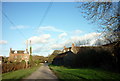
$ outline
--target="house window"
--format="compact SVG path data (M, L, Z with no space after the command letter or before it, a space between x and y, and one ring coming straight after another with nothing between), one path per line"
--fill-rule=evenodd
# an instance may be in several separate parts
M27 56L24 56L24 58L27 58Z
M22 55L20 55L20 58L22 58Z
M14 58L17 58L17 56L14 56Z

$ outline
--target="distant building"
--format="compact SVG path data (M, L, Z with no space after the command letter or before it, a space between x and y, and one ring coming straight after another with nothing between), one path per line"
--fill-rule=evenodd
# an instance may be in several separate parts
M31 39L30 42L30 52L28 52L28 41L27 39L26 46L26 50L12 50L12 48L10 48L10 51L8 60L12 62L21 62L22 60L26 61L26 64L29 60L30 56L32 53L32 52Z
M15 61L20 62L23 60L28 61L29 61L29 57L30 57L28 50L26 48L26 52L25 50L12 50L12 48L10 48L9 59L8 60L12 62L17 62Z
M63 47L65 48L61 51L64 53L70 51L74 53L75 54L77 54L80 49L80 47L79 46L75 46L73 42L72 45L72 47L66 48L66 46Z
M71 47L66 48L66 46L64 46L64 50L63 48L62 53L58 54L57 55L54 59L53 58L52 64L57 65L62 65L69 66L73 66L74 64L74 60L76 55L80 50L81 47L76 46L75 47L74 42Z
M68 48L67 49L65 45L64 48L62 51L64 53L68 51L71 51L71 47Z

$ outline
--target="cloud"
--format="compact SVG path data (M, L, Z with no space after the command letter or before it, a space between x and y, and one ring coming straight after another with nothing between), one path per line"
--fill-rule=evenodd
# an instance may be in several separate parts
M101 34L99 33L94 32L92 33L86 34L82 36L73 36L72 35L71 40L76 41L77 40L78 41L82 40L93 39L99 36Z
M30 26L19 25L14 27L12 26L9 28L13 29L25 29L29 27Z
M83 31L76 29L78 30L74 30L73 33L75 34L79 34L83 32Z
M63 30L59 29L55 28L57 27L51 26L41 26L43 27L39 27L38 32L48 31L61 32L65 32Z
M92 32L94 33L90 33L83 36L83 38L88 39L90 39L98 37L101 33Z
M9 43L5 40L0 40L0 44L6 44Z
M34 36L28 39L29 40L31 40L31 44L41 44L46 43L50 40L48 39L52 36L49 34L45 34L38 36Z
M66 37L64 38L66 39L63 38L62 40L60 39L55 39L51 38L51 35L49 34L43 34L39 36L34 36L28 39L31 40L33 45L32 44L33 50L33 54L37 54L41 55L46 56L49 54L50 54L55 50L62 50L64 46L69 47L71 47L72 43L79 41L83 42L87 40L89 40L89 44L84 44L87 45L91 45L95 44L97 40L96 41L96 37L100 35L100 33L98 33L94 32L90 33L80 36L75 36L71 35L69 38L67 35L68 34L64 32L62 33L58 36L59 38Z
M58 49L62 49L64 46L64 44L53 44L52 46L51 44L51 49L55 49L53 50Z
M51 49L51 45L50 44L46 44L46 42L44 45L34 46L33 49L33 54L45 56L49 56L47 55L52 54L52 52L55 50Z
M106 44L106 43L105 39L101 38L97 39L94 39L91 41L90 42L91 45L102 45Z
M60 39L67 36L67 33L64 32L62 33L58 36Z
M66 43L66 44L77 43L79 42L80 44L89 45L90 46L95 44L98 37L101 33L91 32L93 33L89 33L81 36L71 36L70 38Z

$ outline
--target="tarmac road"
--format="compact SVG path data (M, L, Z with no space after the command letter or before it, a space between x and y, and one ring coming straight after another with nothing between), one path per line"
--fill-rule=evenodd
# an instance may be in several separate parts
M40 65L40 68L34 72L29 76L23 79L22 81L58 81L58 79L54 74L49 68L47 63L43 63L41 67Z

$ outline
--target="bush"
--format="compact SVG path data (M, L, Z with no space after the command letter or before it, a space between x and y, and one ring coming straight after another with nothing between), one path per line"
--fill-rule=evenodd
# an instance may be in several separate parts
M27 68L24 66L26 66L25 62L15 62L11 63L3 63L2 66L2 73L4 73L17 70Z
M31 55L30 54L29 65L31 67L35 66L35 62L33 60L33 56Z
M79 67L101 67L105 69L112 69L112 68L114 64L113 60L114 62L114 59L111 53L111 52L108 51L103 49L104 48L93 48L87 47L89 48L85 47L85 48L78 52L77 56L76 57L76 61L75 59L76 63L76 66Z

